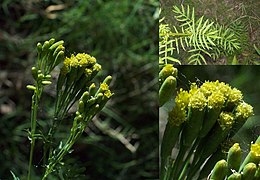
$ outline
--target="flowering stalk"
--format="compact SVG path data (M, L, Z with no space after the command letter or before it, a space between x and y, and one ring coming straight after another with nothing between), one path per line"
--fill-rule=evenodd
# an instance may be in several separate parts
M72 55L64 59L64 42L62 41L55 42L54 38L42 44L38 42L37 47L38 55L37 66L32 68L32 75L34 79L34 85L28 85L27 88L34 91L32 98L31 127L29 134L29 138L31 142L29 165L27 179L31 180L32 171L33 155L36 138L42 139L44 142L43 162L46 166L45 173L42 179L46 179L50 173L54 171L57 164L61 163L63 158L71 149L73 145L83 132L85 129L89 121L99 112L100 112L107 102L113 95L109 88L112 77L110 76L106 77L97 90L95 84L91 82L92 80L101 69L101 65L97 64L95 58L85 53L79 53L76 55ZM49 130L47 136L43 135L39 138L36 133L37 129L37 112L41 96L45 86L51 84L51 72L63 59L64 61L63 66L58 78L56 92L57 92L55 105L54 116L51 128ZM54 146L54 135L59 126L59 125L66 115L73 104L78 101L78 110L75 114L72 127L70 131L70 134L64 145L56 149ZM46 157L49 152L48 161L46 164Z
M59 41L55 43L55 39L51 38L49 41L45 41L43 45L40 43L37 44L38 58L37 63L37 67L32 67L32 75L34 79L35 85L35 86L31 85L27 85L27 88L34 91L34 93L32 97L31 120L31 129L29 138L31 141L30 155L29 164L28 176L27 179L29 180L31 179L32 167L33 155L36 137L35 136L37 120L37 112L39 104L40 97L41 97L44 86L51 84L50 78L51 79L50 73L54 68L54 67L60 63L64 55L64 52L63 41Z

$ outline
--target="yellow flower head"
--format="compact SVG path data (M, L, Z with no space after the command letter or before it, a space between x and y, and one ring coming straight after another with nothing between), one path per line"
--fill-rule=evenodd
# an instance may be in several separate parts
M100 89L103 91L105 91L109 89L109 86L105 83L101 83L100 85Z
M240 102L242 101L243 97L243 96L240 90L239 90L235 88L234 88L230 90L228 94L228 102L229 102L236 105Z
M181 88L175 99L176 106L179 106L181 108L187 108L189 103L190 95L188 92L182 89Z
M198 90L198 91L193 94L190 98L189 107L196 109L198 109L200 111L204 110L204 108L205 108L207 104L207 100L203 93L202 92Z
M108 90L104 92L104 96L107 98L109 98L114 94L110 92L112 91Z
M180 126L186 119L186 111L185 109L178 106L175 106L168 114L168 119L169 123L170 123L174 126Z
M96 59L93 57L85 53L78 53L76 56L72 54L70 58L66 57L64 61L64 66L69 67L67 68L74 67L84 67L88 66L92 65L91 66L95 64L96 63Z
M208 98L208 108L213 109L218 109L222 108L225 102L225 98L223 94L219 91L216 91L212 93Z
M93 67L93 71L100 71L102 69L101 65L96 63Z
M109 98L113 95L109 89L109 87L106 83L102 83L100 84L100 88L101 92L105 95L105 97Z
M234 120L234 115L230 112L221 112L221 113L218 120L219 123L221 128L223 129L221 130L230 129L231 129L235 119Z
M218 90L226 97L224 98L228 98L229 94L230 94L231 88L229 85L222 82L219 82L217 87L217 91Z
M243 102L239 104L236 109L236 114L235 114L238 119L242 119L241 118L246 120L248 118L253 115L253 107L250 105L244 102Z
M251 147L250 152L254 159L255 160L257 160L255 161L259 163L260 161L260 143L256 143L258 144L251 144Z
M201 85L200 90L205 96L206 97L210 96L212 93L213 92L216 90L216 83L207 81ZM217 80L216 82L218 82Z
M164 66L162 70L161 70L164 77L167 77L172 75L172 76L176 77L177 76L177 72L178 72L177 68L174 68L172 64L168 64Z
M190 88L189 92L190 96L191 96L197 92L198 91L198 87L196 83L192 83L190 86Z

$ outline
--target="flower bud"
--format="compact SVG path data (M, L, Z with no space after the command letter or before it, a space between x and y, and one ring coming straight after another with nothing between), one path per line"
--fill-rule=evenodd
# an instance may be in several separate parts
M228 165L229 169L231 169L237 171L239 170L240 165L242 158L242 151L238 143L235 143L229 150L227 158Z
M49 41L49 44L52 45L55 41L54 37L53 39L52 37Z
M32 67L31 72L32 70L32 75L35 81L36 79L37 81L38 75L36 67Z
M243 172L243 180L253 180L254 178L254 176L256 172L257 168L256 164L252 163L249 163L244 167Z
M161 71L159 73L159 81L161 85L167 77L172 76L176 78L177 76L178 71L176 67L175 69L172 64L169 64L165 65Z
M42 50L45 51L50 47L50 45L49 41L45 41L42 47Z
M45 77L46 80L50 80L51 79L51 75L49 74L48 73Z
M41 82L43 83L41 84L45 85L49 85L53 83L50 81L45 80Z
M66 48L62 45L59 45L55 50L53 53L53 57L56 57L57 55L60 51L64 51L65 49Z
M108 85L110 85L110 84L112 80L112 75L111 77L110 75L106 77L103 82L104 83Z
M167 77L160 88L159 93L159 105L162 106L172 97L175 91L176 87L176 78L172 76L168 76L170 77Z
M27 89L35 91L36 89L36 87L32 85L27 85L26 87Z
M41 73L39 74L38 75L38 79L40 80L44 79L44 75Z
M225 160L221 160L219 161L218 161L214 167L211 175L210 180L224 180L227 174L228 170L228 165L226 161Z
M83 102L87 102L87 101L89 98L89 92L85 91L87 92L84 92L81 98Z
M42 44L41 43L37 43L37 51L39 55L42 51Z
M54 67L53 68L58 65L60 62L61 64L62 59L63 61L64 55L64 51L60 51L55 58L54 63L53 61L53 65Z
M51 45L49 49L52 50L54 50L59 46L64 44L64 41L62 40L60 41L59 41Z
M89 86L89 90L88 91L91 96L94 96L96 87L94 83L93 83Z
M79 113L84 113L84 103L81 99L81 101L79 101L79 105L78 110Z

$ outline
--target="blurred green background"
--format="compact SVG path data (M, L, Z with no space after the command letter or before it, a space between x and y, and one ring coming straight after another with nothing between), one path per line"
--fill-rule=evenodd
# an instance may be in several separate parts
M254 115L247 121L234 138L235 141L240 143L241 147L244 151L244 153L248 153L249 144L257 138L260 134L260 103L259 105L260 97L260 66L220 66L209 65L207 66L178 66L178 88L188 89L191 83L195 82L196 84L200 85L206 81L214 81L218 80L229 84L233 87L239 89L243 93L245 102L246 102L253 106L254 110Z
M241 38L244 42L241 50L236 57L239 64L255 64L259 65L260 61L260 58L255 49L253 45L256 45L259 49L260 45L260 10L260 2L253 0L162 0L161 3L162 12L161 13L160 18L165 17L165 21L164 22L170 25L176 25L176 21L173 14L172 10L173 4L180 7L182 3L185 7L188 5L195 8L195 17L200 18L198 17L204 16L210 20L226 26L235 21L242 23L245 27L245 31ZM222 57L214 61L212 59L208 59L207 64L224 64L231 63L234 57ZM182 59L186 58L185 54L183 53L177 58Z
M157 97L158 51L158 12L159 2L154 0L45 0L2 0L0 11L0 127L0 179L11 179L10 170L22 179L26 177L28 165L29 151L29 142L26 131L30 126L29 121L30 117L31 93L25 87L28 83L32 83L32 78L30 72L31 67L36 61L36 43L45 41L53 37L57 40L64 39L67 55L80 52L86 52L96 57L98 62L102 65L103 70L97 79L101 80L107 75L113 75L112 88L115 95L99 116L94 119L79 142L75 144L73 153L65 157L65 167L61 166L60 175L56 178L75 179L158 179L158 110ZM39 123L47 125L52 114L55 93L54 88L50 87L43 96L39 112ZM35 180L42 171L41 162L41 144L37 145L35 159ZM61 138L66 137L72 122L68 120L62 124L62 131L57 135ZM57 74L56 70L53 74L54 78Z

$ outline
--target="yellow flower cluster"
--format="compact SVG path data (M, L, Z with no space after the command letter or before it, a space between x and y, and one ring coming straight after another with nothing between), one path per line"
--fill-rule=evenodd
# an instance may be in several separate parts
M106 98L109 98L113 95L110 90L108 85L105 83L101 83L100 85L101 93L103 93Z
M96 58L85 53L78 53L76 56L72 54L71 57L66 57L64 61L64 65L61 71L63 74L67 74L72 68L77 69L77 68L84 69L86 75L91 75L93 71L97 71L97 72L101 70L101 65L97 64L96 62Z
M255 143L257 144L251 144L251 146L250 151L254 159L258 162L260 162L260 143Z
M213 82L207 81L199 87L194 83L191 84L189 92L182 89L181 88L175 99L175 106L172 111L169 112L169 120L174 124L178 126L185 121L187 116L187 112L189 108L195 109L201 111L208 109L223 111L220 115L218 119L220 125L222 129L231 128L236 119L240 118L245 120L253 114L253 107L243 101L243 95L239 89L233 88L229 85L224 83L217 80Z

